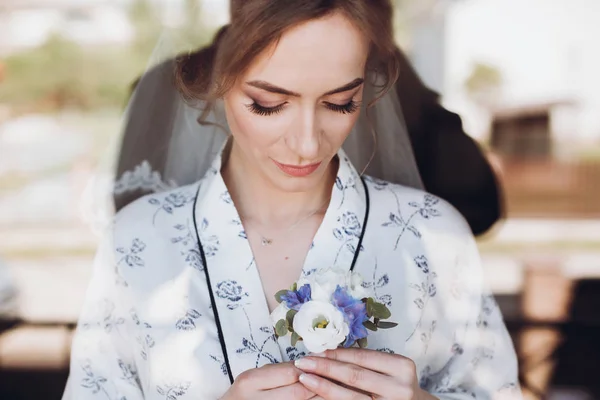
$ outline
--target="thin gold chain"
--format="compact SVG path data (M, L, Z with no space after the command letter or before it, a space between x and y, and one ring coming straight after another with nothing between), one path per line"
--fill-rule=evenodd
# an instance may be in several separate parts
M288 233L298 226L300 224L316 214L329 202L331 198L327 198L327 200L316 209L307 215L301 218L295 222L289 227L283 231L284 235ZM263 235L257 228L257 232L261 238L261 245L266 246L273 244L273 239Z

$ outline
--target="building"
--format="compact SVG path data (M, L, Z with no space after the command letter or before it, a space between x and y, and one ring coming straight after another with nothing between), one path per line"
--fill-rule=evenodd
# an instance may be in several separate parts
M447 8L446 27L445 85L443 91L445 104L463 117L467 131L478 138L487 141L491 139L492 113L477 106L465 89L465 82L474 65L481 63L494 66L502 76L502 85L496 102L500 108L513 110L519 106L528 112L542 105L552 103L567 103L560 107L550 106L551 134L552 141L565 145L574 144L579 146L600 145L600 115L597 111L600 107L600 54L597 50L597 39L600 35L600 27L597 23L597 18L600 13L600 2L593 0L532 0L525 2L517 0L457 1Z

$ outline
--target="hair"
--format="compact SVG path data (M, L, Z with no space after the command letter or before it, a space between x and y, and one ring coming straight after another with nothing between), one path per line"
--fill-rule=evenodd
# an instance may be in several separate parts
M392 19L393 9L391 0L231 0L231 23L220 30L209 47L216 51L203 52L203 58L193 54L178 56L175 64L175 82L178 89L186 100L191 102L204 101L206 106L204 116L210 111L216 100L223 97L234 85L237 79L245 73L257 56L279 40L285 31L304 22L324 17L336 12L342 12L370 41L370 50L367 62L367 76L373 79L373 85L378 76L384 79L377 85L380 90L377 97L367 105L367 109L392 88L399 76L399 60L394 39Z

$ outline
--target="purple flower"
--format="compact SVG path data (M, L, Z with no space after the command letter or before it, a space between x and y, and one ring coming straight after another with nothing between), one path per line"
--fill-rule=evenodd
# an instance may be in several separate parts
M362 325L368 318L366 310L366 306L362 301L351 296L346 289L341 287L338 285L333 295L333 304L337 306L344 314L350 329L350 333L348 335L344 344L344 347L350 347L359 339L367 337L368 335L367 329Z
M309 284L306 284L301 287L295 291L289 291L285 294L281 296L282 302L285 302L288 308L298 311L300 309L301 305L311 300L311 289Z

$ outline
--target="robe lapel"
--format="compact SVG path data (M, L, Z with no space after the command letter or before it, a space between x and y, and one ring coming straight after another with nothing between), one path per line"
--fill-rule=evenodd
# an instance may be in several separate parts
M230 379L234 380L243 371L283 360L281 348L275 339L268 306L258 271L240 219L220 173L221 159L219 154L208 172L200 188L194 208L194 219L204 259L205 271L214 310L215 322L219 330L219 337ZM365 189L359 176L344 152L340 149L338 174L332 191L331 200L321 225L316 234L304 264L302 274L309 275L319 269L334 267L350 270L357 253L362 252L361 239L367 206Z
M220 173L221 159L220 154L215 160L200 189L194 209L194 217L199 240L204 254L206 275L214 310L215 322L219 331L219 337L230 379L234 380L239 374L249 369L260 367L266 364L281 362L282 356L274 335L267 303L259 274L253 259L253 255L238 214Z
M303 275L309 275L317 270L333 267L349 270L353 263L356 253L365 250L359 245L367 210L367 195L360 177L350 162L344 151L340 150L338 154L339 162L338 174L332 191L330 204L327 210L322 223L315 236L313 243L307 255L303 270Z
M319 270L334 267L349 271L356 259L358 264L364 264L365 258L365 250L361 244L365 224L368 213L368 196L362 181L359 175L350 162L344 151L340 150L338 154L339 166L335 184L332 190L330 203L321 225L318 230L305 260L301 276L308 276ZM290 335L278 339L285 361L294 360L309 353L301 340L295 347L291 345Z

